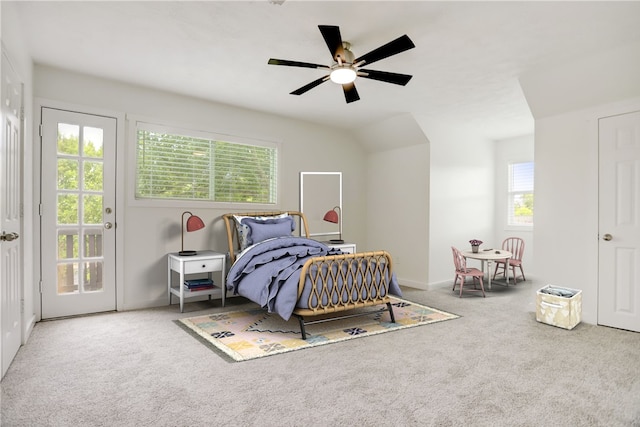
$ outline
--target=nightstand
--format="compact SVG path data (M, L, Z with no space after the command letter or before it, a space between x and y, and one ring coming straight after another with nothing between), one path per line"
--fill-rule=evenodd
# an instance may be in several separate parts
M222 306L225 305L226 294L225 277L225 269L226 255L221 253L207 250L203 250L192 256L181 256L177 253L168 253L168 288L169 306L172 302L172 295L178 296L180 301L180 312L183 312L185 298L208 295L210 301L212 295L221 296ZM210 289L198 290L193 291L185 288L184 284L186 275L199 274L206 273L211 280L213 272L220 272L220 283L214 283L214 287ZM179 281L176 287L173 283L173 276L172 272L177 272L179 276Z
M329 241L324 241L326 242L321 242L332 248L341 250L343 253L348 254L356 253L356 244L354 243L350 243L346 242L342 243L332 243Z

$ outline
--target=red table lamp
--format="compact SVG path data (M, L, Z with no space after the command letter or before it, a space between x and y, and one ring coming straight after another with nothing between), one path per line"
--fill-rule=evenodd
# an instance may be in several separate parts
M334 243L338 244L340 243L344 243L344 240L342 240L342 226L341 215L336 210L336 209L341 212L341 208L339 206L335 206L332 210L328 211L324 216L324 221L335 223L339 223L339 239L331 239L329 243Z
M186 231L191 232L199 230L205 227L205 225L201 218L192 214L191 212L185 211L182 215L182 221L181 226L182 230L181 249L182 249L178 254L181 256L189 256L196 255L198 251L192 250L184 250L184 229L185 231L184 222L185 224L184 217L187 214L191 215L187 218L186 225Z

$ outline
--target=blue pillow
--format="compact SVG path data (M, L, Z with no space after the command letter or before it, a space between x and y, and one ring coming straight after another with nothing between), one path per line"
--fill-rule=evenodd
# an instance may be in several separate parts
M258 243L271 238L291 236L295 228L295 222L291 216L285 216L287 217L272 219L264 219L246 218L242 220L242 224L248 226L249 228L248 242L250 245Z
M247 247L251 245L249 236L250 232L248 225L244 224L242 220L246 219L269 220L288 217L288 213L284 213L276 216L249 216L233 215L236 223L237 235L240 248L240 252L244 251Z

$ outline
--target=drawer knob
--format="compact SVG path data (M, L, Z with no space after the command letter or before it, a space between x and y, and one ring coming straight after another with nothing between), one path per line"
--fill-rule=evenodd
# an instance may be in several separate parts
M206 266L206 264L204 264L203 263L202 268L205 268Z

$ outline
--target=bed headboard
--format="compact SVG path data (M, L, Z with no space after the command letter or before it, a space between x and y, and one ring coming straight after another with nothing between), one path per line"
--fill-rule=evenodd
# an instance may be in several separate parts
M234 216L236 215L245 216L266 217L282 215L282 214L286 213L293 217L298 225L299 229L303 231L302 236L309 237L309 230L306 217L303 212L293 211L273 211L271 212L249 212L229 213L222 215L226 228L230 260L230 264L234 264L236 257L236 250L240 248Z

